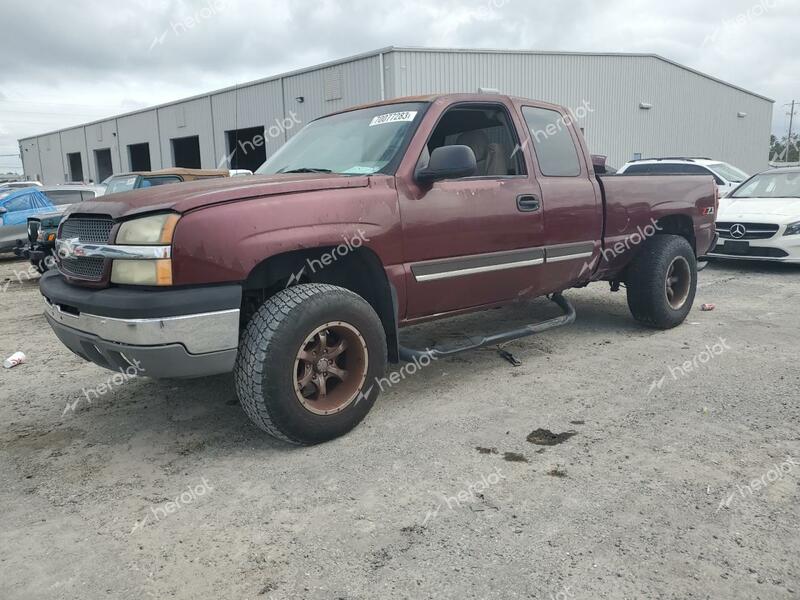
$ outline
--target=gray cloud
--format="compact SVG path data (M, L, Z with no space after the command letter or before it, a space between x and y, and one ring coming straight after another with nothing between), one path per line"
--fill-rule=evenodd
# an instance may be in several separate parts
M0 154L17 149L17 138L285 71L390 45L482 47L580 51L653 52L775 99L774 132L785 132L785 107L800 76L799 43L794 30L800 16L800 5L788 0L713 0L703 3L679 0L664 4L625 0L550 2L523 0L409 0L402 2L377 2L373 0L308 0L261 2L238 0L161 1L144 0L113 3L100 0L51 1L6 0L0 49L6 59L0 75ZM29 26L36 23L34 40Z

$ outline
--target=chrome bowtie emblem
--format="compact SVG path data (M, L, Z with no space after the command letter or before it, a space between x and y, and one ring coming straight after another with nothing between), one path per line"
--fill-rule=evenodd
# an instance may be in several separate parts
M79 256L84 252L80 252L77 247L80 241L78 237L73 238L58 240L58 252L61 258L69 258Z
M734 224L731 228L730 233L732 238L739 239L743 238L747 234L747 230L745 226L741 224Z

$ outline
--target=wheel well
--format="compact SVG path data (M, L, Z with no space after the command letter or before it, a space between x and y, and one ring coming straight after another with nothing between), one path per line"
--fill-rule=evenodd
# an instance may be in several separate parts
M242 327L249 321L251 316L266 299L283 289L301 283L326 283L348 289L365 299L377 313L384 327L388 348L388 357L391 362L399 362L395 295L386 275L382 262L374 252L364 247L344 250L343 246L329 246L294 251L273 256L256 265L244 283L242 306Z
M696 241L693 221L691 217L687 215L668 215L657 220L656 222L659 228L657 234L668 234L677 235L683 237L689 242L696 254Z

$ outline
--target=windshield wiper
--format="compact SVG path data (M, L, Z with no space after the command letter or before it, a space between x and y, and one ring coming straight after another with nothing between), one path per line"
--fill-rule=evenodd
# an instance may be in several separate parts
M294 173L329 173L333 172L329 169L313 168L302 167L294 169L286 170L280 170L276 173L287 173L285 174Z

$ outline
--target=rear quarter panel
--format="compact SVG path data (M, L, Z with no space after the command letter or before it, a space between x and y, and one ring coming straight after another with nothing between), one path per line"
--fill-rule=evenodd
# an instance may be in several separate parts
M711 176L693 176L673 175L657 176L649 175L627 176L603 176L599 177L605 198L606 220L603 253L594 279L608 278L619 273L635 256L659 219L672 215L685 215L692 219L696 243L695 254L700 255L705 254L714 239L715 231L715 213L705 214L707 208L716 208L716 186Z

